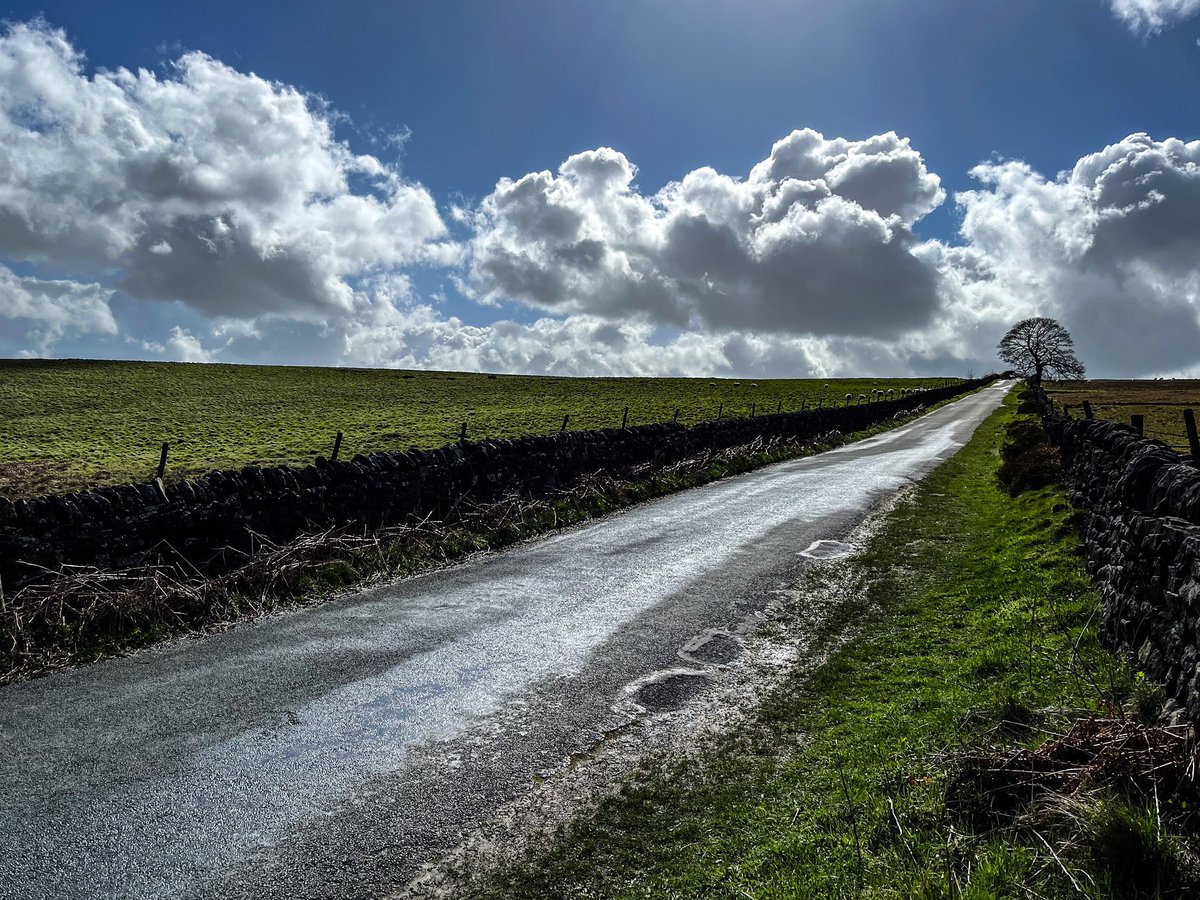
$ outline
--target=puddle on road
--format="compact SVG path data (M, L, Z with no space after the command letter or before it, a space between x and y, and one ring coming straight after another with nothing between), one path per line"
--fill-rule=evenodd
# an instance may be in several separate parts
M852 554L856 549L855 545L832 540L819 540L814 542L806 549L799 554L803 557L821 561L838 559Z
M649 712L671 710L680 707L703 692L710 684L710 677L703 671L684 669L676 669L658 672L633 682L625 688L628 698L645 710Z
M724 665L732 662L745 651L741 640L725 631L717 630L706 630L685 644L677 654L685 661L700 665Z

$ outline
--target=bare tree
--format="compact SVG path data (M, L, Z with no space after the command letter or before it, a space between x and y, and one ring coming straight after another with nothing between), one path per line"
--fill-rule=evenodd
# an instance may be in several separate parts
M1046 317L1035 317L1022 320L1012 327L998 344L998 357L1035 384L1039 384L1045 374L1058 379L1079 379L1084 377L1085 371L1084 365L1075 354L1072 339L1067 330L1054 319Z

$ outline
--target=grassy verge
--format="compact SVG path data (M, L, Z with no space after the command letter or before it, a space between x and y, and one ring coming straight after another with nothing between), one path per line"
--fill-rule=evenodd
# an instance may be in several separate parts
M190 578L171 569L152 568L124 573L80 571L46 585L27 588L0 607L0 684L142 648L175 636L218 628L287 607L326 600L355 587L430 570L478 552L497 549L662 496L775 463L806 456L884 432L916 419L915 415L894 419L846 436L836 434L817 442L776 441L755 443L693 458L663 469L646 468L620 477L590 477L554 496L534 499L515 496L483 508L462 509L454 522L422 522L364 536L345 532L304 536L290 544L262 550L234 573L217 579Z
M1103 786L1022 806L1012 815L990 816L986 800L960 791L966 758L1008 756L1049 744L1089 709L1120 719L1132 699L1153 713L1153 691L1098 645L1093 622L1099 604L1084 571L1070 510L1056 485L1009 496L997 486L998 449L1015 407L1010 402L983 425L967 447L918 486L852 564L862 592L827 625L831 635L855 622L859 632L812 675L791 677L757 715L756 721L696 760L674 764L602 805L595 816L569 829L545 855L499 875L482 895L498 898L678 898L919 897L1195 897L1189 859L1189 813L1169 799Z

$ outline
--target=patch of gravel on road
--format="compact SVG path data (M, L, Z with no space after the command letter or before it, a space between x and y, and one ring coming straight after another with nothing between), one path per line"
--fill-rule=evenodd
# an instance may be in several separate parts
M727 629L711 632L726 642L737 640L745 650L727 661L706 663L688 650L705 642L702 634L680 650L681 668L659 673L660 679L635 682L614 703L614 711L627 715L627 723L605 733L595 745L538 777L525 794L501 806L485 821L466 834L458 846L440 860L426 864L419 875L393 896L394 900L431 900L466 896L486 886L491 876L544 852L569 826L590 816L603 800L648 780L674 763L701 758L720 739L740 729L753 728L759 706L787 679L810 674L856 633L853 625L822 639L820 625L846 601L862 597L864 576L856 566L856 555L878 530L892 509L911 495L911 487L890 498L841 541L854 546L851 555L812 561L796 584L774 591L771 600L759 611ZM657 686L683 677L707 683L702 692L680 691L677 702L666 704L640 702L658 694Z

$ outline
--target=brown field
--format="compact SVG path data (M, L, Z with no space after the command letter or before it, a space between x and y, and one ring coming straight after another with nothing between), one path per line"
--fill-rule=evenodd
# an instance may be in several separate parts
M1182 411L1190 407L1200 412L1200 380L1093 380L1077 382L1062 382L1047 385L1047 391L1056 403L1068 406L1071 416L1083 416L1082 401L1088 400L1096 417L1129 424L1131 415L1138 414L1145 416L1144 433L1168 444L1184 453L1189 452Z

